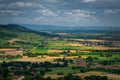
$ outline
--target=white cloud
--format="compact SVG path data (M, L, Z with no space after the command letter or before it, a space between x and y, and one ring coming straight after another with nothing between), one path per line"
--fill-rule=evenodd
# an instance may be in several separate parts
M59 2L59 0L42 0L45 2L55 3Z
M10 6L23 7L42 7L42 5L36 2L25 2L19 1L17 2L9 3Z
M45 18L42 16L37 17L33 18L37 21L43 21Z
M70 11L65 11L63 12L64 16L74 17L73 18L75 17L76 18L87 18L96 13L93 11L81 10L68 10Z
M83 0L83 2L87 3L92 2L96 2L96 0Z
M56 13L50 10L51 9L47 9L45 10L41 10L38 12L43 14L42 15L38 17L35 17L35 20L45 23L49 24L50 23L65 24L71 24L73 23L76 24L74 23L79 24L84 23L97 22L98 24L99 20L93 15L97 12L92 11L82 10L64 10L60 11L60 10L56 12Z
M87 10L71 10L71 11L65 11L64 13L66 12L69 13L69 14L64 14L64 19L66 19L66 20L71 21L72 20L73 22L81 23L81 22L89 22L89 20L98 21L97 18L93 14L95 14L95 12L94 11L87 11ZM71 13L71 14L70 14ZM67 17L66 17L67 16Z
M49 9L44 9L42 10L38 10L36 11L44 16L49 17L54 17L55 15L55 17L59 15Z
M119 12L120 12L120 9L108 9L104 10L104 13L107 14L115 14Z
M0 13L4 15L17 15L21 14L26 13L25 11L15 10L0 10Z

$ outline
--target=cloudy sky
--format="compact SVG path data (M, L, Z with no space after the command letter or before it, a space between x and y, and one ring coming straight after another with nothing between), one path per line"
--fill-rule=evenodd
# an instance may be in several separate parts
M120 26L120 0L0 0L0 24L7 24L11 23L24 24L39 24L56 25L75 26Z

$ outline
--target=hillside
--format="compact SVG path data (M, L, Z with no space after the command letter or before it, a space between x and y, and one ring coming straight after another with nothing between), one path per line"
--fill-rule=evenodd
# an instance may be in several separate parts
M8 68L8 74L12 75L14 76L7 76L11 78L15 76L24 76L25 78L24 80L26 80L26 75L27 76L29 77L28 80L40 80L44 79L45 80L49 80L47 77L53 78L51 80L82 80L82 75L84 79L85 78L92 75L92 79L89 80L93 80L93 77L99 77L95 80L101 79L98 80L109 80L110 79L120 80L120 75L119 77L120 71L120 44L119 33L117 32L100 32L95 31L91 32L82 32L78 30L78 32L74 32L70 33L66 32L62 33L59 32L55 35L48 33L35 31L24 27L19 25L16 25L10 24L8 25L0 25L0 60L1 64L0 65L0 69L1 73L5 73ZM81 79L74 78L76 79L58 79L62 77L61 76L64 78L71 76L73 77L76 76ZM102 79L103 73L106 78L107 79ZM52 37L59 35L60 35L60 37ZM4 76L4 74L0 74L0 76ZM38 79L39 78L35 78L39 76L42 76ZM35 76L32 76L34 72ZM4 79L0 78L0 79L4 80L8 79Z
M22 26L14 24L9 24L7 25L0 25L0 35L1 39L5 39L3 40L7 39L16 38L24 39L33 38L39 38L40 36L45 37L45 36L48 37L54 36L54 35L43 32L39 32L34 30L32 30Z

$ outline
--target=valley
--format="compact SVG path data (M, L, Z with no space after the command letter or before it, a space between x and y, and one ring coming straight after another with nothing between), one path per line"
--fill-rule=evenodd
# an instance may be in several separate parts
M14 76L24 77L24 79L23 80L53 80L67 80L64 78L71 76L75 79L72 80L91 80L90 78L88 79L87 77L101 77L101 79L99 80L120 80L120 35L119 30L104 30L104 31L97 29L99 30L72 30L67 30L69 31L64 30L52 31L48 33L46 32L42 32L33 30L17 25L9 24L11 25L0 25L0 79L5 78L14 78ZM5 73L3 72L8 72L9 73ZM6 74L5 76L3 75Z

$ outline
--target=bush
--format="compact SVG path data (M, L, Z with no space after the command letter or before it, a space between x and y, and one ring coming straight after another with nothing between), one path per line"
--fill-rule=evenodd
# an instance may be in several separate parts
M64 75L64 73L62 72L60 72L56 74L60 75Z

